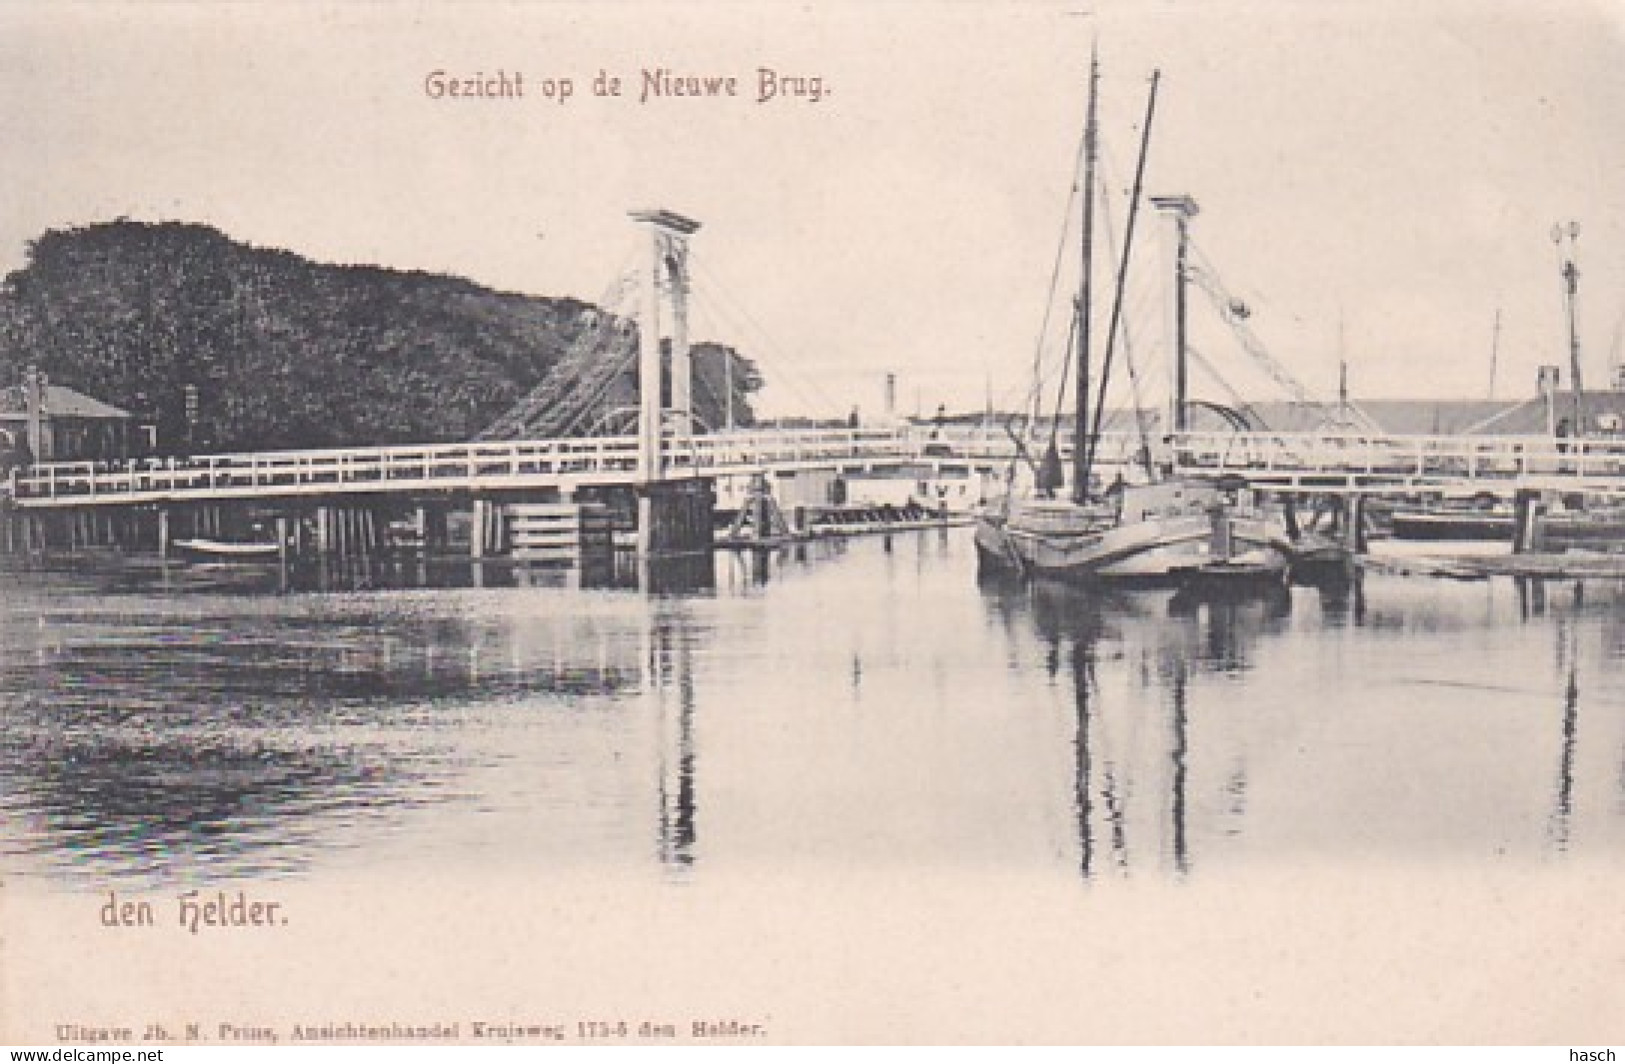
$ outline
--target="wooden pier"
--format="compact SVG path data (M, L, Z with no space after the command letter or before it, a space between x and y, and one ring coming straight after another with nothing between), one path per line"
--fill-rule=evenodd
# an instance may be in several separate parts
M1504 555L1478 555L1445 553L1409 556L1360 556L1358 566L1365 571L1394 575L1479 580L1495 576L1543 580L1595 579L1625 580L1625 553L1609 553L1590 551L1569 551L1560 553L1511 553Z

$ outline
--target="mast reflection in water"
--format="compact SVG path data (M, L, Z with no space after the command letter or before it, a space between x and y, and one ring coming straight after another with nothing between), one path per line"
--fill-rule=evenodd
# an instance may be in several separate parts
M88 891L131 880L307 877L356 868L402 875L448 864L542 878L574 871L722 882L773 872L882 870L904 876L972 869L1071 880L1200 877L1243 868L1392 861L1485 864L1604 858L1625 854L1625 595L1618 586L1463 584L1382 576L1336 592L1301 589L1239 599L976 585L968 535L936 531L686 561L673 569L618 571L599 589L502 569L432 587L275 594L166 574L9 572L0 610L0 858L4 873Z
M1048 647L1047 668L1053 679L1066 661L1076 708L1074 799L1081 873L1086 879L1098 873L1097 837L1106 840L1108 867L1126 871L1133 857L1182 875L1191 869L1188 799L1191 669L1235 673L1249 668L1252 643L1283 628L1292 604L1286 588L1220 589L1198 596L1185 592L1132 592L1038 581L1028 589L984 582L984 591L998 611L1018 609L1025 596L1037 631ZM1245 795L1246 767L1241 762L1223 786L1230 795ZM1121 698L1118 682L1126 680L1132 693ZM1111 683L1102 690L1103 670Z

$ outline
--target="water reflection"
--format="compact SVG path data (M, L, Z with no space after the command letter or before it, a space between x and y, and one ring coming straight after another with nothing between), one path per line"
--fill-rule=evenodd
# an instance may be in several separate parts
M1073 877L1193 876L1241 862L1386 858L1509 860L1625 851L1625 587L1451 583L1378 576L1349 586L1234 596L1089 592L1062 585L974 584L969 538L930 532L619 568L597 587L558 572L495 565L481 578L440 574L426 587L385 588L386 572L364 593L250 593L149 568L120 573L33 573L8 585L0 604L0 808L7 820L0 861L27 874L61 877L302 876L333 862L514 861L541 875L559 867L636 868L676 881L804 862L835 869L868 862L1026 868Z
M1025 597L1035 627L1046 648L1045 669L1053 678L1068 665L1075 712L1073 800L1082 876L1092 878L1098 871L1097 840L1109 840L1109 860L1116 869L1128 870L1132 850L1182 876L1192 868L1189 791L1191 774L1190 693L1192 670L1231 674L1251 668L1256 643L1282 628L1291 612L1291 594L1283 587L1170 592L1135 592L1038 582L1025 589L994 583L982 585L987 605L1004 620L1018 611ZM1101 662L1113 664L1113 691L1102 690ZM1245 791L1245 773L1225 783L1231 794ZM1147 710L1159 704L1162 713L1147 720ZM1130 681L1126 695L1117 682Z
M656 610L652 618L648 690L654 694L660 719L658 840L661 861L680 870L694 864L697 832L695 721L696 705L692 640L687 605L675 600Z
M380 555L337 560L296 560L283 564L272 562L203 562L119 557L51 560L60 575L72 580L95 579L113 593L131 593L255 595L437 589L545 588L563 590L633 590L656 594L697 594L716 589L716 570L709 552L652 559L618 550L607 564L579 568L524 560Z
M1091 773L1092 754L1090 746L1091 692L1095 683L1092 639L1079 637L1073 639L1071 646L1071 662L1073 678L1073 692L1076 704L1075 773L1074 792L1077 810L1080 851L1080 871L1086 879L1093 874L1094 860L1093 799ZM1120 843L1121 822L1114 805L1110 804L1111 787L1107 787L1108 814L1114 825L1114 843ZM1059 665L1058 656L1051 656L1051 674ZM1052 645L1060 643L1057 638Z
M1188 729L1187 702L1188 670L1183 662L1174 668L1170 684L1170 700L1172 716L1172 733L1170 757L1172 765L1172 847L1175 870L1182 875L1190 872L1190 857L1188 844L1186 795L1188 771L1187 759L1188 747Z
M1552 843L1558 851L1567 851L1569 844L1573 798L1579 699L1578 672L1577 631L1572 622L1564 619L1556 625L1556 658L1559 669L1566 674L1561 717L1561 742L1552 827Z
M1350 579L1326 582L1316 588L1322 619L1330 627L1340 627L1346 624L1361 626L1365 623L1366 607L1364 573L1356 571Z
M644 670L611 619L591 614L446 616L425 598L380 600L377 610L365 599L84 600L65 610L58 595L31 596L9 594L0 618L0 694L7 712L0 742L0 802L8 813L7 849L112 875L162 879L204 866L218 876L300 872L325 848L342 848L420 807L470 800L462 785L470 757L465 730L483 708L523 702L578 706L620 697L643 683Z

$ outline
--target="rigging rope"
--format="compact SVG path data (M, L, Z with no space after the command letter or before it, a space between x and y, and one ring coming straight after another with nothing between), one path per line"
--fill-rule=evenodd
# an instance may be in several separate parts
M1258 412L1217 370L1216 366L1198 349L1187 342L1186 349L1187 356L1226 394L1232 407L1260 425L1267 424Z
M1128 318L1124 318L1121 327L1126 368L1129 376L1131 408L1147 473L1151 472L1150 454L1151 450L1148 417L1144 408L1138 369L1134 355ZM1102 191L1102 210L1107 238L1108 255L1114 259L1118 257L1118 251L1113 232L1111 212L1111 197ZM1110 169L1108 157L1105 168Z
M1033 357L1032 383L1027 403L1035 427L1042 415L1042 393L1044 389L1043 357L1059 286L1062 267L1070 235L1070 221L1074 207L1081 198L1082 172L1087 145L1087 132L1080 134L1072 180L1063 214L1063 224L1058 241L1042 318ZM1070 368L1075 341L1077 307L1074 302L1068 333L1066 353L1062 363L1063 374L1056 405L1056 422L1052 422L1050 446L1055 446L1061 398L1065 395L1067 374Z
M569 375L575 364L586 361L604 341L606 332L619 328L625 317L616 313L636 283L637 271L629 267L630 252L596 304L590 304L581 313L593 315L586 327L572 342L541 381L475 438L480 439L511 438L536 431L537 423L544 423L570 386L594 374L592 365L573 378Z
M1068 330L1064 357L1062 364L1062 373L1051 418L1050 435L1047 446L1051 449L1057 448L1060 422L1063 415L1062 407L1067 397L1067 387L1069 374L1076 352L1076 317L1078 312L1074 309L1073 320Z
M590 415L596 413L598 405L628 370L633 369L640 352L636 346L632 346L614 365L611 371L603 375L603 379L597 390L586 402L578 404L576 413L571 419L556 435L567 438L581 425L584 419Z
M1160 72L1153 70L1142 132L1141 144L1131 196L1120 265L1118 272L1101 378L1093 421L1098 426L1102 416L1106 392L1109 382L1115 342L1118 334L1125 288L1140 200L1160 77ZM1095 458L1097 437L1090 440L1081 470L1086 481L1076 489L1081 493L1087 490L1086 480Z
M1189 247L1195 263L1191 275L1213 304L1222 321L1230 327L1238 342L1259 368L1287 393L1293 401L1314 411L1327 420L1335 420L1335 404L1316 398L1285 366L1272 356L1244 320L1250 313L1244 302L1230 294L1217 270L1201 250L1193 242ZM1376 422L1357 404L1350 402L1349 407L1361 427L1369 431L1377 430Z
M823 407L826 411L837 412L844 417L844 411L812 379L796 374L794 367L799 360L790 357L722 282L720 277L702 262L697 265L697 269L707 283L704 294L709 308L713 313L737 315L737 319L755 332L757 338L774 357L770 360L763 358L756 359L758 365L770 364L775 374L775 385L782 380L793 390L801 393L800 398L813 400L810 405ZM731 307L712 305L712 296L718 304L725 299Z

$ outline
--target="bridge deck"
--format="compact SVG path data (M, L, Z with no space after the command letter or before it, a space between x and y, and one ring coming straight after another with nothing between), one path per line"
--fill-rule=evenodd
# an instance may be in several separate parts
M226 454L112 463L44 463L13 472L8 488L17 507L35 508L391 493L414 494L469 493L638 483L636 436ZM1510 493L1523 487L1625 496L1625 439L1555 441L1537 437L1430 436L1252 433L1188 433L1176 438L1165 453L1180 470L1203 475L1237 474L1254 484L1292 492L1398 492L1421 491ZM735 433L666 440L665 459L668 477L729 476L808 469L856 471L916 462L960 462L991 469L1013 457L1013 443L985 432L940 434L873 429ZM1124 433L1104 440L1100 456L1107 465L1127 461L1139 444L1136 438Z
M1192 433L1175 440L1176 465L1186 471L1240 475L1253 484L1287 490L1323 492L1441 491L1507 494L1519 489L1546 489L1612 495L1625 494L1625 438L1574 440L1521 436L1386 436L1347 434Z
M618 437L226 454L113 463L72 462L39 464L15 473L11 487L16 504L23 507L111 505L187 500L196 501L392 493L450 493L629 484L639 481L637 437ZM807 468L851 468L910 459L918 452L890 432L840 431L711 436L669 441L665 451L667 475L676 478Z

